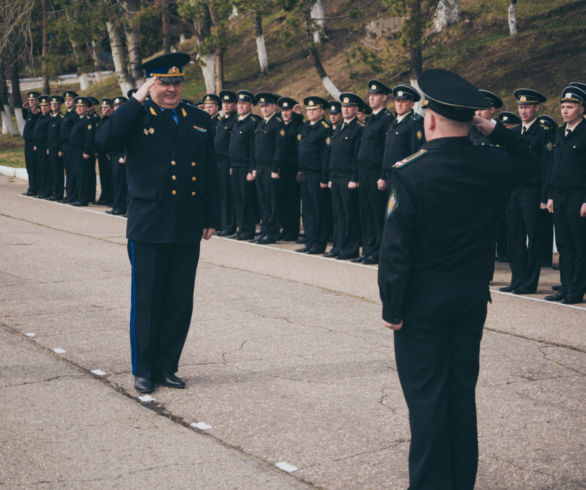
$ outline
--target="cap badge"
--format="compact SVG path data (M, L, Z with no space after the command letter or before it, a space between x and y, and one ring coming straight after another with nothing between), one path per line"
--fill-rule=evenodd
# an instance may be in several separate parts
M289 107L289 106L288 102L283 102L282 107L285 108Z
M265 103L265 99L263 96L260 100L261 103Z
M309 100L309 106L313 106L314 105L314 101L313 100Z
M371 90L376 90L377 88L376 84L372 84L371 86Z
M404 94L404 92L402 91L398 91L397 94L398 97L402 97Z
M168 74L171 74L176 75L180 73L180 71L178 67L174 66L169 69Z
M522 95L519 100L521 101L519 102L525 102L527 101L527 97L524 95Z
M231 98L227 95L225 95L223 99L227 101Z
M351 100L347 97L345 97L343 101L343 103L348 104L350 101Z

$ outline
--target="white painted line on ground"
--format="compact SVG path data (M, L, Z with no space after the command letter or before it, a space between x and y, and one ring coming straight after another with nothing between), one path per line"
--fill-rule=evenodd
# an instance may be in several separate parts
M148 395L141 395L143 396L138 396L138 398L141 402L146 403L154 402L155 400L152 396Z
M298 470L298 468L286 462L282 461L283 462L276 463L276 465L275 466L284 471L290 473L294 472L294 471Z
M64 349L60 348L55 348L51 350L54 350L52 351L58 354L62 354L66 352Z
M570 305L557 302L548 301L544 299L531 297L531 296L520 295L516 295L512 293L503 292L498 290L490 289L490 292L507 296L513 297L518 299L522 299L544 303L550 305L558 306L585 311L586 311L586 308L574 305Z
M30 338L32 338L36 336L37 335L33 332L27 332L29 333L25 333L24 335Z
M204 422L198 422L196 423L191 423L190 426L203 431L204 431L212 429L212 426Z
M105 376L106 374L107 373L103 371L98 369L95 369L90 372L97 376Z

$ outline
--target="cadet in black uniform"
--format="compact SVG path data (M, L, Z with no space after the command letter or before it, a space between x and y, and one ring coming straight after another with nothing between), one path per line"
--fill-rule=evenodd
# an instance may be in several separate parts
M362 229L362 256L352 260L370 264L377 264L384 221L385 191L378 188L377 182L381 174L386 132L394 117L385 107L391 89L377 79L368 81L369 89L369 104L373 113L366 121L358 154L359 180L360 221Z
M359 256L360 230L358 195L358 154L364 126L356 117L358 109L363 102L360 97L352 93L341 93L340 98L342 106L343 123L332 133L328 146L328 163L324 170L322 182L326 182L331 190L332 206L334 221L334 246L329 256L334 256L340 260L348 260Z
M395 331L395 352L398 374L409 411L411 438L409 456L410 489L472 489L475 483L478 455L475 390L479 367L479 349L489 298L489 277L499 220L504 212L512 187L531 177L531 161L514 157L502 148L473 145L468 136L475 109L489 107L486 98L461 77L444 70L429 70L421 74L418 82L427 99L425 118L426 143L419 152L394 165L391 192L380 254L379 279L384 325ZM495 142L507 147L512 144L518 156L530 154L529 143L496 123L478 117L475 121Z
M65 196L64 203L73 203L76 199L75 193L77 185L75 172L75 168L72 156L72 151L69 145L69 137L72 127L79 118L76 111L75 98L79 95L72 91L65 91L63 94L64 103L66 108L66 112L60 128L60 137L63 154L63 160L65 171Z
M304 98L308 119L300 128L298 135L298 165L300 173L300 181L303 225L305 236L305 246L295 251L312 254L322 254L325 250L328 236L327 221L327 183L322 180L322 173L328 162L328 145L331 134L331 127L323 118L324 110L327 105L327 101L317 95Z
M218 119L215 129L215 136L214 140L219 177L220 189L221 222L221 226L217 234L220 236L228 236L233 235L236 231L235 214L230 175L230 158L229 153L230 139L233 126L237 119L236 107L237 105L237 96L232 90L221 90L220 95L223 115Z
M126 174L126 154L125 149L121 151L108 151L108 156L111 163L112 185L113 192L112 197L112 209L105 212L114 215L126 215L127 209L127 198L128 190ZM121 96L113 97L113 111L117 110L129 100L125 97Z
M556 131L553 153L553 161L548 189L548 211L553 214L556 233L556 242L560 257L560 267L561 287L557 293L544 298L551 301L561 301L566 304L582 303L586 289L586 122L584 118L584 105L586 101L586 92L575 86L568 86L563 91L561 97L561 113L565 124Z
M298 178L298 158L297 137L300 127L303 123L303 116L292 111L298 102L290 97L280 97L277 103L281 110L282 123L279 132L279 137L275 156L279 170L278 189L277 196L278 200L279 220L282 229L277 239L285 241L296 241L299 235L300 227L300 186Z
M74 206L88 206L91 182L91 173L90 166L96 162L91 159L94 148L93 141L93 123L87 114L91 103L89 98L79 96L75 98L76 110L78 117L71 129L69 136L69 145L71 158L75 169L77 188L75 192L77 200L71 203Z
M155 381L172 388L184 388L186 383L175 375L192 316L195 278L201 238L210 239L219 223L219 192L211 120L208 114L181 100L183 74L181 69L190 59L186 53L171 53L154 59L140 66L146 70L147 80L128 102L115 112L97 132L96 140L101 149L127 150L126 164L129 189L127 234L129 254L132 266L132 297L130 329L133 371L136 390L143 393L152 392Z
M536 292L538 284L544 244L542 228L547 225L542 217L546 207L547 199L546 184L551 162L552 133L547 126L541 125L538 121L539 104L546 101L545 96L532 89L518 89L513 93L518 102L518 109L522 124L516 127L515 131L525 137L538 155L534 162L539 171L531 182L513 191L506 215L506 223L510 264L512 275L510 284L499 290L519 294L530 294Z
M90 160L91 160L89 168L90 182L88 191L87 202L96 202L96 186L97 182L96 167L96 162L98 158L93 142L93 137L101 122L101 117L96 113L97 108L100 104L100 102L97 98L90 96L86 97L90 102L90 104L87 116L92 122L92 147L93 149L90 155Z
M51 196L49 177L50 172L47 151L47 141L50 119L50 97L47 95L42 95L38 98L41 112L34 126L33 135L35 162L34 170L37 190L38 192L37 197L45 199Z
M254 238L256 221L255 203L256 195L253 172L254 166L254 150L255 130L260 118L251 112L254 102L254 94L246 90L239 90L237 94L237 111L238 117L233 126L229 144L230 171L234 201L235 219L237 227L237 234L232 236L239 240L249 240Z
M253 174L255 179L261 218L260 236L255 242L259 244L267 244L276 243L279 236L280 228L278 214L277 189L279 176L279 165L276 152L280 135L282 120L278 114L276 102L278 98L273 93L261 92L255 95L255 103L260 106L263 119L256 125L254 148L255 153Z
M423 124L423 119L419 114L415 114L413 110L414 104L421 99L419 93L412 87L408 85L397 85L392 91L395 99L396 119L389 125L386 136L381 175L378 184L378 188L383 191L390 183L390 173L393 165L398 161L403 159L417 151L424 141Z
M342 118L341 107L341 103L338 101L328 101L329 121L333 132L337 128L338 124L341 124Z
M61 124L63 120L63 115L60 110L63 99L60 95L52 95L50 99L51 116L47 138L47 153L49 161L49 184L50 196L48 199L54 201L59 201L63 199L64 189L64 173L63 154L60 136Z
M31 91L26 94L27 100L25 117L25 123L23 131L23 138L25 142L24 148L25 150L25 164L27 172L29 184L28 188L24 195L31 196L37 195L38 191L36 180L35 163L35 157L33 135L34 127L40 114L40 110L38 106L38 98L41 94L35 91Z
M202 99L203 110L209 114L215 126L221 117L219 112L220 108L220 98L215 94L205 94Z
M503 124L507 129L512 129L518 125L522 122L518 115L507 111L503 111L498 114L497 120Z
M111 205L113 200L112 175L112 165L107 151L98 151L97 154L101 192L100 197L96 203L102 205ZM109 98L102 98L101 105L102 118L100 124L105 122L110 116L113 111L113 101Z

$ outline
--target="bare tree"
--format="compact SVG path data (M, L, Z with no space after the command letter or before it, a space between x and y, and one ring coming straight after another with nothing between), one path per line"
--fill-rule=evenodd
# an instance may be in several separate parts
M2 120L2 134L9 134L16 137L19 133L12 123L11 114L11 110L9 102L5 70L4 64L0 62L0 112Z
M516 6L517 0L511 0L508 11L508 22L510 34L512 37L518 33L517 26Z
M321 0L316 0L311 9L311 15L313 34L313 42L317 45L321 43L321 38L327 38L326 31L325 15L323 7Z
M124 44L123 44L120 31L120 26L111 21L107 21L106 24L111 46L113 60L116 74L120 88L124 94L134 86L128 73L126 65L126 56Z
M139 10L137 0L121 0L121 5L125 13L125 33L130 71L131 78L134 80L136 86L140 86L144 81L143 71L137 68L142 62L140 43L140 26L138 16Z
M257 10L254 13L254 19L255 35L257 50L258 59L261 73L266 74L268 73L269 66L268 57L262 26L262 15L261 11Z
M158 0L158 4L160 9L161 15L162 27L163 45L163 49L164 53L170 53L171 49L170 23L169 14L169 0Z
M439 0L434 14L433 21L435 32L440 32L445 28L457 22L460 14L461 10L458 0Z

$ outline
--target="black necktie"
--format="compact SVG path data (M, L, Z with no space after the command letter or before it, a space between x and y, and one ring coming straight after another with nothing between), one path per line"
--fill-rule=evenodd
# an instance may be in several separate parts
M566 138L570 137L570 136L572 133L572 131L570 130L566 130L565 138L566 136Z
M524 135L527 131L527 129L524 125L522 128L522 133L520 134Z

